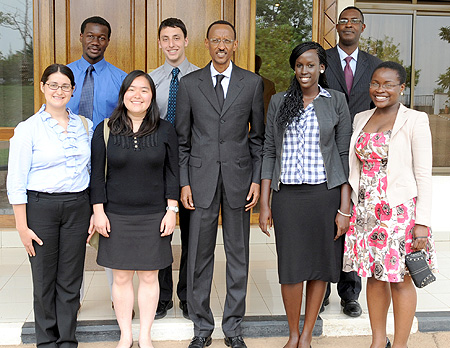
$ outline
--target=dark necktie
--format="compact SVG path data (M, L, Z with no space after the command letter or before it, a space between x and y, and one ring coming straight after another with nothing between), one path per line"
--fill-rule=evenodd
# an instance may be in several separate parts
M92 73L95 69L91 64L87 69L86 75L84 80L80 98L79 109L78 114L84 116L92 121L93 117L93 111L94 89L94 81Z
M350 56L345 57L346 65L344 69L344 73L347 89L349 95L350 93L353 82L353 74L352 70L350 66L350 62L353 58Z
M172 78L170 83L169 92L168 104L167 115L166 120L173 124L174 124L176 111L176 98L179 85L178 75L180 71L178 67L174 67L172 71Z
M223 75L216 75L216 83L215 90L218 100L220 109L222 110L224 102L224 92L221 82L225 76Z

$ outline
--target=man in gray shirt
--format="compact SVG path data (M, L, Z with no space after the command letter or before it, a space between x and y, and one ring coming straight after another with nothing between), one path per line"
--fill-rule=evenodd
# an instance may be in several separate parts
M185 49L188 45L187 30L185 25L180 19L174 18L168 18L161 22L158 31L158 43L165 56L165 63L153 71L149 73L155 84L156 88L156 99L159 109L161 118L165 119L174 124L175 117L176 95L178 87L178 82L180 78L199 68L189 62L185 55ZM181 246L182 250L181 254L177 292L180 301L179 305L185 318L189 319L186 299L187 297L187 261L190 215L190 211L186 210L181 203L179 205L179 222L181 233ZM159 271L160 296L156 313L155 319L166 317L167 311L173 307L172 295L173 291L172 266L170 266L165 269Z

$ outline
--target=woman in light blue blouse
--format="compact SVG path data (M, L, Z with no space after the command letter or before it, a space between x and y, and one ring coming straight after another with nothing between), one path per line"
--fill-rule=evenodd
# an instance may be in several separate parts
M342 262L343 240L338 238L348 230L350 213L350 188L347 183L348 171L348 154L351 131L351 120L345 97L342 93L327 89L325 74L327 63L325 50L316 42L305 42L294 48L289 60L295 75L288 90L273 96L268 109L263 157L260 208L260 226L262 231L269 235L268 227L274 223L278 262L279 280L290 331L289 340L284 348L310 348L313 330L325 292L327 282L338 282ZM300 335L299 326L304 281L306 284L306 298L304 324ZM271 190L273 190L272 207L269 199Z
M46 102L37 113L18 125L10 142L7 184L8 198L13 207L17 229L29 257L32 272L35 320L37 345L48 347L78 347L75 336L76 320L83 272L86 242L91 211L88 194L90 162L90 142L92 135L92 122L72 113L66 106L72 95L75 85L72 71L64 65L52 64L44 72L41 79L40 88L44 94Z

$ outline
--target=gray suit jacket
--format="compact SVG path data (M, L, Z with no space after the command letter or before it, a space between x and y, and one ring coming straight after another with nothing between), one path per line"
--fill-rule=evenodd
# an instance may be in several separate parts
M179 140L179 149L180 183L182 187L190 184L195 205L202 208L209 207L215 194L219 175L221 173L229 205L233 208L239 208L245 206L247 196L251 183L260 183L264 129L263 84L261 77L246 70L240 68L233 64L227 95L221 112L213 85L210 70L210 63L204 68L193 72L181 78L177 96L176 127Z
M352 132L348 107L344 96L342 93L332 90L328 90L332 98L321 96L313 101L317 119L319 124L320 142L320 146L325 168L327 180L327 187L330 189L347 182L349 169L348 158L350 140ZM262 172L261 179L272 179L271 188L278 192L280 182L281 166L283 150L283 141L285 132L285 128L279 126L277 121L278 117L278 112L284 99L285 92L281 92L274 95L271 100L268 111L264 147Z
M378 58L367 53L359 49L358 55L357 64L350 96L348 93L346 85L345 78L337 48L333 46L333 48L326 50L328 66L325 72L328 84L330 89L334 89L345 94L348 104L352 120L357 113L367 110L371 108L371 99L369 93L369 85L371 80L371 76L374 70L382 61Z

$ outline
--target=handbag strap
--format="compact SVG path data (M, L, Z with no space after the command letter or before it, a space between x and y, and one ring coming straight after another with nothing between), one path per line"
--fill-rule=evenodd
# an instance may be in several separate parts
M105 118L103 122L104 141L105 143L105 181L106 183L107 173L107 146L109 138L110 133L110 129L108 125L109 118Z
M88 136L89 138L89 128L88 123L85 117L81 115L78 115L81 120L83 124L85 129Z

